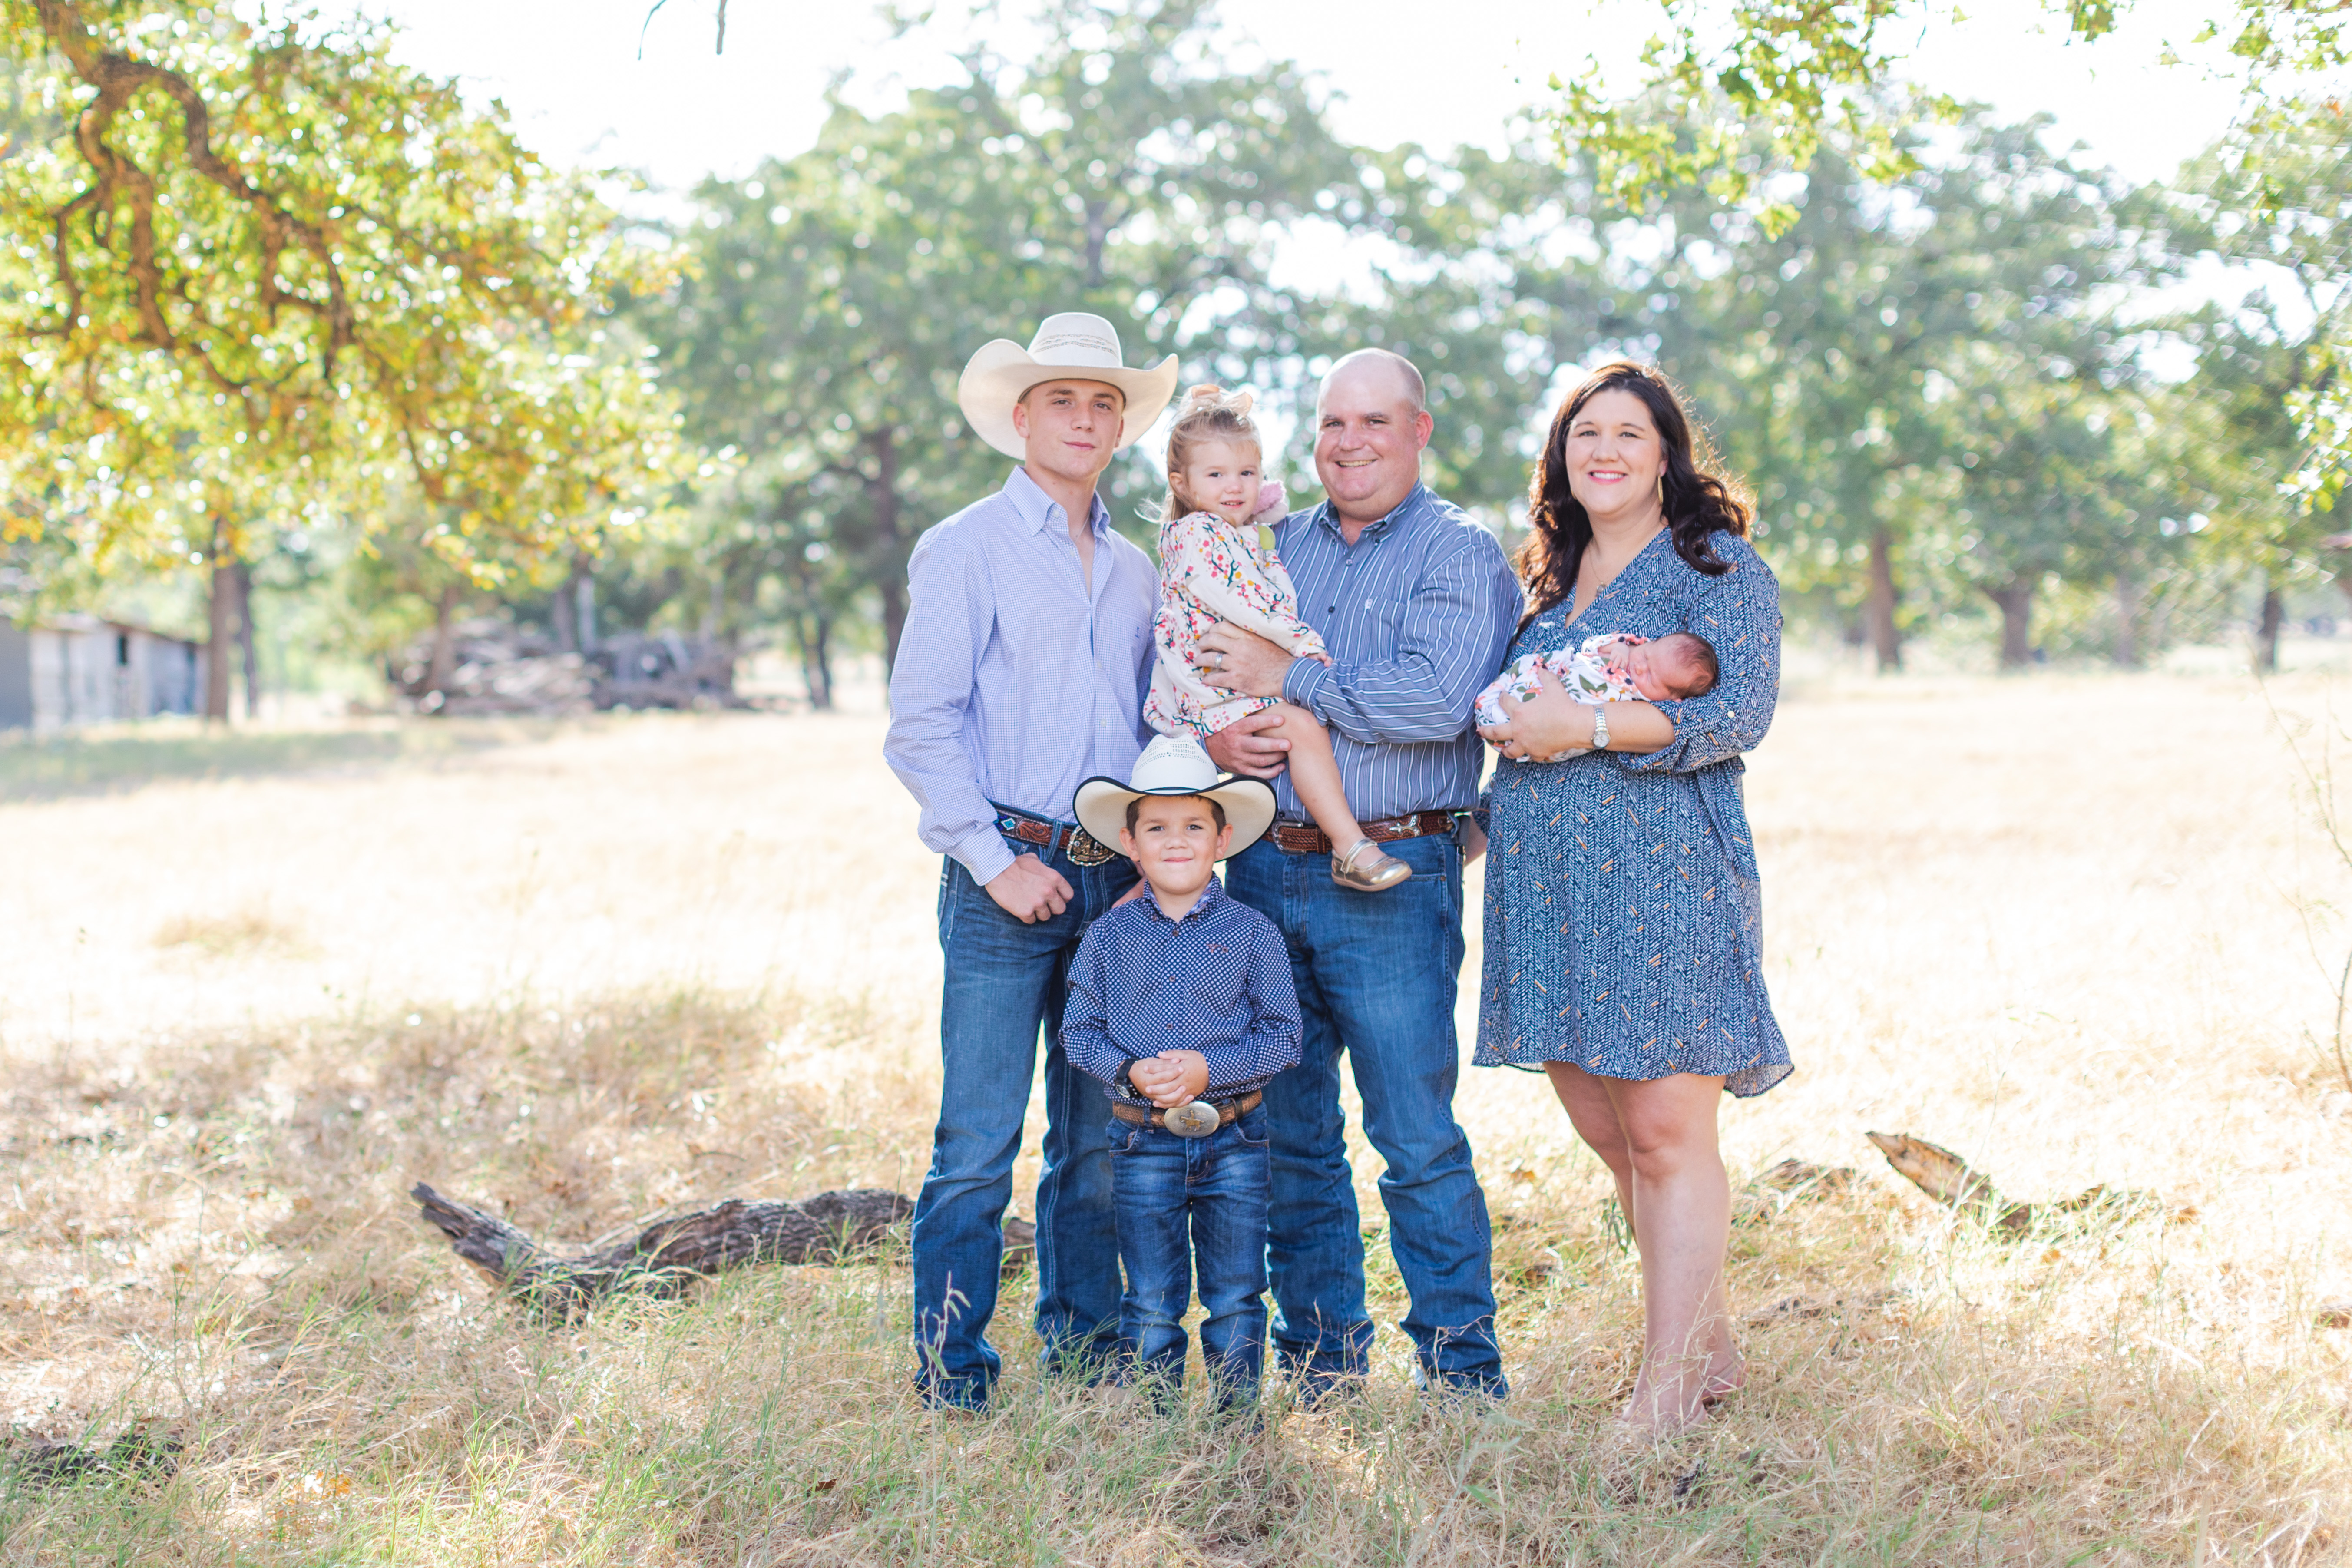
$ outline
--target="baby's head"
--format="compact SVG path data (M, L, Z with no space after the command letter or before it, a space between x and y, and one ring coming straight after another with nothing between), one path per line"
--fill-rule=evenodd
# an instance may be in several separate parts
M1706 694L1719 679L1719 664L1714 648L1704 637L1683 631L1632 646L1624 650L1622 662L1636 689L1649 700L1686 700Z
M1227 392L1214 384L1201 384L1190 389L1170 431L1167 448L1168 499L1164 515L1168 521L1198 511L1209 511L1237 524L1247 520L1258 510L1263 476L1262 441L1251 414L1254 399L1248 390Z

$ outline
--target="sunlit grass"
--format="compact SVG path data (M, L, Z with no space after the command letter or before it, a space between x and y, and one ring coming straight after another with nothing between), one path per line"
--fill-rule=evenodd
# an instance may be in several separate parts
M925 1416L910 1394L905 1258L744 1272L673 1304L621 1303L564 1329L505 1306L416 1222L404 1189L418 1177L566 1246L721 1197L916 1184L936 1103L934 881L876 750L878 720L667 719L599 725L324 776L247 776L0 808L13 879L0 919L10 1184L0 1194L0 1404L28 1437L105 1441L142 1422L188 1445L173 1478L0 1484L0 1562L269 1563L2313 1563L2338 1558L2352 1510L2351 1333L2312 1326L2318 1300L2352 1295L2352 1099L2301 1037L2329 1012L2293 900L2343 898L2300 819L2280 743L2242 683L2153 679L1818 685L1789 706L1748 780L1765 872L1771 981L1801 1069L1783 1089L1726 1110L1727 1144L1742 1186L1785 1155L1858 1171L1843 1188L1748 1192L1731 1263L1752 1384L1690 1438L1627 1455L1603 1440L1637 1335L1633 1264L1604 1223L1605 1182L1534 1078L1471 1073L1461 1099L1497 1222L1496 1273L1514 1402L1491 1415L1425 1408L1407 1387L1402 1335L1383 1331L1376 1387L1360 1408L1302 1414L1276 1392L1262 1432L1149 1419L1122 1398L1043 1386L1017 1282L1001 1321L1005 1408L985 1423ZM1912 1131L1960 1148L2019 1198L2062 1197L2100 1181L2162 1193L2168 1206L2003 1239L1932 1206L1876 1161L1864 1130ZM1403 1311L1362 1157L1377 1318ZM1024 1212L1042 1116L1033 1108L1017 1202ZM247 929L248 917L301 940L198 940Z

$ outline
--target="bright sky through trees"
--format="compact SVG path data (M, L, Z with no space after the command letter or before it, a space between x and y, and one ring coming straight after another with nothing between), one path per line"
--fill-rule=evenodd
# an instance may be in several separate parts
M859 74L852 97L872 108L893 107L904 87L948 80L955 68L936 41L884 44L887 29L871 5L809 5L794 0L732 0L725 56L714 56L709 0L671 0L647 26L645 0L365 0L365 9L396 19L410 34L400 52L408 62L504 98L522 135L545 153L644 168L665 184L686 186L709 171L739 177L763 157L796 154L815 140L827 76L850 66ZM1473 0L1445 7L1440 21L1423 0L1360 0L1344 7L1315 0L1227 0L1223 14L1265 51L1301 61L1345 96L1331 118L1342 137L1377 146L1410 139L1441 150L1466 142L1500 150L1510 111L1543 98L1546 77L1580 70L1588 54L1630 83L1641 44L1659 26L1658 10L1645 0L1611 0L1594 9ZM2193 66L2158 63L2168 42L2184 49L2210 7L2172 0L2142 0L2111 37L2094 45L2064 44L2063 20L2031 0L1972 0L1965 24L1936 23L1911 58L1910 72L1927 88L1990 102L2006 118L2046 110L2058 116L2061 137L2089 142L2095 158L2137 180L2165 177L2223 131L2239 101L2236 86ZM997 24L1009 53L1022 50L1018 26Z

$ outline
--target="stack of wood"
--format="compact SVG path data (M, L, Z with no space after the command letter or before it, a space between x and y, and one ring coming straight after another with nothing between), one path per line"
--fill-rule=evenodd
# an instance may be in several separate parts
M452 626L448 674L436 683L433 668L434 636L428 631L386 665L390 684L417 712L442 715L561 715L614 710L738 708L748 705L734 691L735 655L722 643L667 634L625 633L602 640L584 654L563 651L543 632L483 617Z
M416 711L444 715L556 715L584 712L596 706L597 672L578 654L560 652L546 636L493 619L478 619L453 627L452 671L436 690L432 673L433 638L428 632L391 662L387 673L394 690L413 703Z

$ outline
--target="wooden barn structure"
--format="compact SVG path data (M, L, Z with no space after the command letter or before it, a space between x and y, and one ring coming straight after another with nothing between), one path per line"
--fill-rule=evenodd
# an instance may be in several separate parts
M135 624L79 614L48 617L24 627L0 621L0 730L27 728L39 731L170 714L202 712L205 678L202 644L164 636Z

